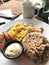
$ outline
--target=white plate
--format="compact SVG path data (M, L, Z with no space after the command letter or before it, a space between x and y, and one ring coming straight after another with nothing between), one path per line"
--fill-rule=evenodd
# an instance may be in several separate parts
M29 20L24 19L23 20L19 20L10 22L6 24L2 27L0 29L0 33L3 33L1 32L6 31L10 28L16 23L18 22L22 22L27 23L25 22L30 23L37 25L39 25L44 29L43 33L47 38L49 41L49 25L41 21L37 20L27 19ZM5 58L1 53L0 51L0 65L36 65L32 62L34 61L29 60L24 57L23 56L15 60L10 60ZM46 64L43 65L49 65L49 61L48 60Z

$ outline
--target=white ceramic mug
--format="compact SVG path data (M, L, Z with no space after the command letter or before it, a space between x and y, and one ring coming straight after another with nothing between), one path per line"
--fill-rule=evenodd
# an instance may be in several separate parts
M35 6L31 3L33 2L28 1L24 1L26 2L23 2L23 17L26 18L33 18L33 17L38 15L39 11L38 8L34 7ZM35 16L35 10L37 10L37 14Z

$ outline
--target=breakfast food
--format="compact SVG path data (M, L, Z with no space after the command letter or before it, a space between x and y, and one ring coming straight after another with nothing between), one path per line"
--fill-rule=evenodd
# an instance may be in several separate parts
M22 23L18 23L12 27L8 32L8 33L12 39L13 38L15 40L19 40L20 41L30 32L40 32L41 33L43 29L39 26L37 26L32 24Z
M21 54L22 50L22 46L21 48L20 44L16 43L13 43L11 44L7 47L5 51L5 55L10 58L12 58L16 57Z
M5 44L6 42L10 40L18 40L21 41L29 32L39 32L42 33L43 29L41 27L33 24L28 24L28 23L18 23L12 27L11 29L9 29L9 31L5 32L2 33L2 35L0 34L0 38L2 38L2 40L0 39L0 41L3 41L3 44L0 42L0 44L2 44L2 46L0 45L1 47L4 46L3 44ZM5 40L5 42L3 40Z
M24 48L25 55L29 58L35 62L42 62L42 60L44 60L46 56L47 52L49 49L49 42L48 42L46 37L42 34L38 32L31 32L27 34L22 41Z
M0 49L1 51L6 41L3 34L0 34Z
M10 40L12 40L12 39L8 33L7 32L3 32L4 38L6 41L6 42Z
M25 56L26 56L32 60L37 63L38 62L42 62L42 59L43 61L48 54L49 56L49 54L46 53L49 52L49 43L47 39L42 33L43 30L42 27L32 24L26 23L18 23L16 24L6 32L3 32L4 40L5 38L6 42L10 40L15 40L22 41L22 43L24 47L24 52ZM10 58L11 57L12 58L13 57L17 57L15 56L20 54L22 50L20 46L17 44L15 43L10 45L6 48L5 52L6 56Z

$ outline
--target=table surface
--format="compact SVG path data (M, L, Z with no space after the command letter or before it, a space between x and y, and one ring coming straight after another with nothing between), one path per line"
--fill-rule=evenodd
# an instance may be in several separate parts
M0 18L0 23L5 22L6 25L8 22L14 21L11 19L12 20L8 19ZM23 15L20 15L20 16L14 19L15 20L23 19ZM0 27L4 26L4 24L2 25L0 25Z
M12 20L6 19L2 18L2 19L5 23L6 24L9 22L14 21ZM20 16L14 19L15 20L23 19L23 14L20 15ZM4 26L5 25L0 25L0 27ZM40 20L37 16L37 18L36 17L34 18L39 19ZM1 19L0 21L1 23Z

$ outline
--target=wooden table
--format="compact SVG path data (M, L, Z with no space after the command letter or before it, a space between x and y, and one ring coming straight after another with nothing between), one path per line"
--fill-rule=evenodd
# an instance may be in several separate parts
M44 19L38 16L35 17L35 18L42 21L46 23L48 23L48 20L46 19Z

